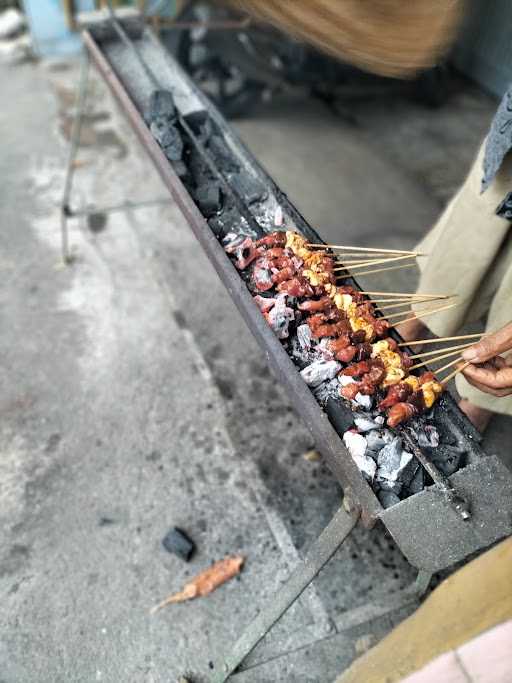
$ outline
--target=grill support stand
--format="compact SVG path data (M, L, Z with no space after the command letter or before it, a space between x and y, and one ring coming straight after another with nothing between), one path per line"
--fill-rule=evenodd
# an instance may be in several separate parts
M122 203L103 207L85 208L75 210L71 208L70 202L78 152L80 145L82 126L86 106L89 77L90 55L88 50L84 48L81 63L79 81L76 94L76 108L70 137L70 141L63 194L60 206L61 230L61 256L64 264L69 265L74 261L69 244L68 220L72 218L100 213L106 214L126 210L166 204L172 201L172 197L166 197L138 202L134 202L129 200Z
M310 547L304 559L294 570L286 583L264 606L235 643L231 651L217 662L217 673L211 678L211 683L225 683L241 666L243 662L265 636L302 594L333 556L353 530L360 518L360 510L351 503L350 499L346 496L342 505L328 525ZM366 610L364 616L367 621L395 610L410 603L426 591L433 574L420 570L414 584L381 604L374 605L371 610ZM330 621L329 632L325 637L336 635L342 626ZM361 611L356 608L353 612ZM347 620L347 614L343 620Z

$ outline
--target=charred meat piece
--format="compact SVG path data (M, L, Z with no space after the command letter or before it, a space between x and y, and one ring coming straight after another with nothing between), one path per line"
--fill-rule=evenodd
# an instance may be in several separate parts
M386 397L378 403L378 408L381 410L385 410L396 404L405 402L412 394L413 390L409 383L400 382L389 387Z
M296 270L293 265L282 268L283 269L276 272L271 275L273 284L278 285L283 282L290 281L296 274Z
M353 345L350 345L345 348L339 351L335 354L335 358L341 362L348 363L353 360L357 353L357 347Z
M313 289L307 279L301 276L298 276L279 284L277 288L279 292L285 293L295 297L308 297L313 296Z
M260 291L266 291L273 287L272 274L268 260L264 258L260 258L255 262L252 276L256 288Z
M246 238L234 251L235 261L235 265L238 269L243 270L260 255L260 253L255 244L250 238Z
M365 360L370 358L372 353L372 345L368 342L365 342L355 345L357 349L354 359L357 362Z
M365 330L358 330L350 333L350 338L352 343L355 344L360 344L364 342L366 338L366 334Z
M390 427L396 427L397 425L406 421L420 412L416 406L408 402L400 402L393 405L388 412L387 425Z
M374 319L374 327L375 333L377 337L382 337L386 336L388 332L391 328L391 324L385 319L380 317Z
M329 341L327 345L328 350L335 354L351 345L351 337L348 333L339 336L335 339Z
M306 312L311 312L324 311L333 308L333 302L331 298L327 296L323 296L323 297L317 300L312 300L306 301L298 305L299 310Z
M286 244L286 232L276 231L269 234L258 240L257 239L256 246L258 247L262 246L267 248L278 247L284 248Z
M361 376L369 372L371 368L371 364L367 360L363 360L363 361L352 364L343 370L342 369L341 374L349 376Z
M359 392L359 382L355 382L344 386L340 390L340 395L345 398L349 400L354 400L356 396Z
M263 297L259 295L254 295L253 299L258 306L261 312L264 313L268 312L276 303L276 299L269 297Z

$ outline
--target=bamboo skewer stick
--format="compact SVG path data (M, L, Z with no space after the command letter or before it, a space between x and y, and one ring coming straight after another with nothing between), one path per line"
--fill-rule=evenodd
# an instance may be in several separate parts
M468 348L468 347L473 345L473 341L468 343L445 348L443 349L437 349L433 351L411 355L409 355L409 359L413 359L424 358L432 356L435 356L441 352L456 351L462 349Z
M413 254L419 256L423 256L427 255L420 252L405 250L398 250L382 248L358 247L354 246L350 246L327 244L320 244L308 243L304 246L309 247L325 249L342 250L365 252L370 252L372 253L376 252L386 254Z
M431 301L441 300L445 300L457 297L459 295L441 295L437 297L430 297L412 298L408 297L382 298L370 298L369 301L373 304L378 306L383 303L407 303L411 304L420 303Z
M460 350L461 349L457 349L457 350L442 354L437 356L438 357L431 358L415 364L410 367L409 370L417 369L424 366L432 363L436 363L441 360L459 354Z
M430 315L438 312L452 308L458 305L458 303L453 303L446 305L432 309L426 309L411 317L404 318L401 322L405 322L408 320L413 320L419 317L426 317L426 315ZM403 316L403 312L399 312L386 317L387 320L393 319L396 317ZM394 325L401 324L397 322Z
M409 297L414 298L419 297L438 298L449 298L454 295L425 294L423 293L397 293L381 291L361 291L362 294L367 295L373 296L377 295L381 295L389 297Z
M403 255L399 256L392 256L384 258L378 259L373 259L364 261L352 262L347 265L351 267L356 267L370 265L375 265L409 259L416 258L416 255ZM344 266L341 266L333 268L334 271L341 270L345 270L348 268Z
M388 305L384 306L380 306L380 305L373 301L371 302L381 311L389 310L403 307L412 305L411 303L417 304L426 303L430 303L437 300L433 299L416 299L412 302L409 300L403 303L395 303Z
M443 379L441 380L441 384L444 386L459 373L462 371L472 363L466 361L463 365L457 368L448 375Z
M350 274L346 276L336 276L341 279L346 279L352 276L367 275L386 271L390 271L408 268L416 266L416 264L412 263L414 264L409 264L397 266L386 268L372 269L368 271L350 271Z
M451 367L452 367L458 363L463 362L463 359L461 355L454 360L437 369L435 372L436 377L440 372L441 372Z
M460 335L443 337L432 339L417 340L406 342L402 342L397 345L400 347L407 347L422 344L430 344L443 342L450 341L455 341L467 339L471 339L482 338L487 335L483 333L475 333L473 334ZM473 343L477 343L476 341Z

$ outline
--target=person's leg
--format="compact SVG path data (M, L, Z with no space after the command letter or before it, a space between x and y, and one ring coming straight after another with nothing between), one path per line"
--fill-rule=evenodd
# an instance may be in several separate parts
M406 340L424 336L428 329L438 336L455 334L462 324L477 319L483 311L477 311L476 300L483 302L482 289L486 284L485 277L496 258L509 231L509 222L495 215L495 209L510 189L512 174L512 155L507 158L490 188L483 194L479 193L482 174L482 162L484 146L482 146L465 182L445 210L434 227L417 246L417 250L429 255L417 259L421 274L417 292L431 294L458 294L458 306L439 313L422 321L411 321L400 326L399 331ZM417 305L412 309L419 315L424 305Z

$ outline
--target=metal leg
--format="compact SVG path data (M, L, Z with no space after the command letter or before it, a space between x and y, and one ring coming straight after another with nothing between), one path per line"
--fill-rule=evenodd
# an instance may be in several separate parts
M75 115L71 132L69 152L64 190L61 205L61 250L63 262L68 265L73 261L69 250L68 231L67 221L70 215L69 199L71 194L75 162L80 142L81 130L86 100L89 69L89 54L87 50L84 50L82 58L79 84L77 92L77 102Z
M329 524L309 549L305 558L293 572L285 585L262 609L258 615L247 628L235 644L230 654L224 657L217 669L218 673L212 678L212 683L224 683L272 627L298 598L334 554L355 526L359 518L359 511L352 510L348 512L342 507L338 511Z

